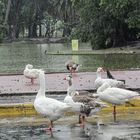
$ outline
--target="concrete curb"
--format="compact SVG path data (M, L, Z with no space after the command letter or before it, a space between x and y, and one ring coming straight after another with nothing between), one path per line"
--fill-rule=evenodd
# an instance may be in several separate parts
M28 116L37 115L37 113L34 108L33 105L33 103L18 103L14 104L1 104L0 107L0 117L13 117L24 116ZM138 113L140 117L140 98L136 98L138 99L134 99L129 102L135 106L133 106L126 104L118 106L117 107L117 113L130 113L134 114ZM109 104L109 107L107 108L102 109L99 113L99 114L103 115L108 113L112 113L113 107L112 109L112 105ZM69 113L65 114L69 116L75 114L72 112L67 112Z

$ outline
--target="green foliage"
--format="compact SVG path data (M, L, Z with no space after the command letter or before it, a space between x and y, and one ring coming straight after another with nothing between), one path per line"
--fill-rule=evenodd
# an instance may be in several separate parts
M0 0L0 10L1 8L0 13L0 43L2 41L4 29L4 24L3 26L4 20L4 12L5 14L4 1L2 0Z
M78 32L78 37L82 39L81 40L85 41L85 37L87 41L91 41L92 46L93 44L93 49L103 48L121 45L126 42L129 41L137 40L139 36L140 32L140 1L138 0L79 0L79 3L74 3L78 5L77 6L79 12L80 18L80 22L76 29L75 28L76 35Z
M126 19L126 23L128 23L129 28L139 28L140 30L140 10L138 11L139 10L135 10L133 11L128 14L128 18Z
M56 26L57 21L61 21L61 26L58 27L63 35L68 38L69 38L71 34L71 38L77 38L85 43L90 41L93 46L93 49L97 49L118 46L129 41L134 41L140 39L140 0L11 0L11 7L10 12L7 23L8 23L8 33L5 32L3 27L6 11L8 0L0 0L0 38L9 34L14 35L18 38L19 34L23 34L28 31L28 37L37 37L37 30L39 30L39 36L41 36L41 25L45 25L46 29L50 29L50 27L53 27L52 31L50 30L47 34L52 33L50 32L55 32Z

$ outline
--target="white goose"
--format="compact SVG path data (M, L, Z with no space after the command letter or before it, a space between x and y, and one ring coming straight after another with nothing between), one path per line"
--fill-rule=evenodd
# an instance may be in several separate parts
M97 89L102 85L102 84L107 83L112 87L124 87L125 86L124 82L114 79L110 79L108 78L104 79L101 77L101 73L104 72L102 67L99 67L97 70L97 77L94 83L94 88Z
M62 117L67 110L71 108L72 107L70 107L65 103L59 101L55 99L49 98L45 96L45 76L44 71L40 70L39 75L40 87L35 99L34 103L34 107L36 111L40 114L44 116L47 116L49 118L50 122L48 130L50 130L52 133L53 121L54 121Z
M80 92L74 90L73 88L72 81L72 77L69 75L63 80L67 80L69 84L69 85L67 89L67 95L64 100L64 102L68 104L70 106L71 106L73 111L79 114L79 121L80 125L84 128L85 118L85 116L93 115L94 114L104 107L108 107L107 106L106 104L101 102L102 101L96 101L96 99L89 95L89 94L88 90L86 94L86 91L81 93L85 95L80 95ZM81 117L82 115L82 119Z
M93 94L94 97L98 97L100 100L113 104L114 110L113 115L114 113L114 120L116 120L116 105L120 105L125 103L126 102L131 98L133 98L139 96L139 93L132 91L120 88L115 87L111 87L108 83L104 83L101 87L98 88L97 93L98 94Z
M31 83L34 84L34 79L38 78L38 73L39 69L33 69L33 65L29 64L27 64L23 73L26 78L31 79Z

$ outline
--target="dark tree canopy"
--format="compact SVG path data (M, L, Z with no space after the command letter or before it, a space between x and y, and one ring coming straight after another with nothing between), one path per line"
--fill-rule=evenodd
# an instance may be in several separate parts
M61 33L61 37L73 38L77 38L84 42L91 42L93 49L105 48L119 46L132 41L138 41L140 38L140 1L138 0L77 0L0 0L0 39L9 39L13 40L21 38L26 38L45 37L49 38L54 36L57 37L58 33Z

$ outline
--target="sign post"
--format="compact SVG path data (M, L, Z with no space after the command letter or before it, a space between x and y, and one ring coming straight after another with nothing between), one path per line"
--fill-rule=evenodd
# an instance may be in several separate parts
M76 39L72 40L72 51L78 51L78 41L79 40Z

